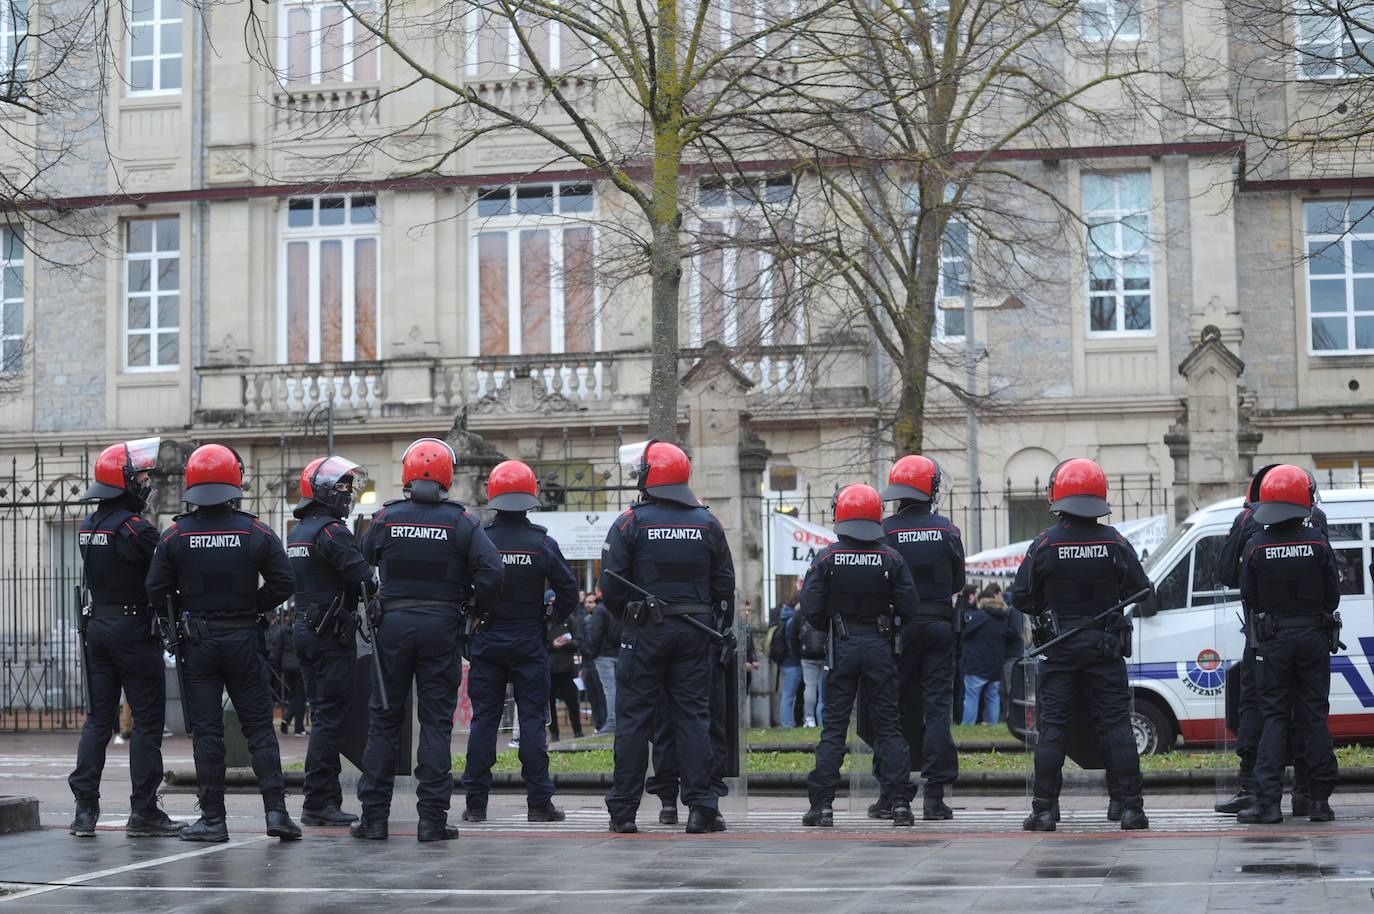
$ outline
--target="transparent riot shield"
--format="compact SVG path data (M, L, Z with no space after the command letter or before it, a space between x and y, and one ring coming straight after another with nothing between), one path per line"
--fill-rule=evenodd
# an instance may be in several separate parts
M1237 590L1227 590L1216 581L1210 540L1221 542L1220 536L1201 539L1194 550L1194 612L1206 615L1211 626L1199 625L1199 631L1208 637L1200 638L1196 651L1188 651L1181 668L1182 685L1197 707L1198 720L1180 721L1185 751L1203 753L1204 768L1211 768L1215 812L1232 816L1245 806L1253 790L1253 766L1262 724L1256 678L1255 651L1249 640L1250 629ZM1197 590L1199 582L1211 585L1206 592ZM1187 709L1184 717L1193 716Z
M724 734L723 746L714 747L717 753L723 748L723 756L716 761L727 792L719 801L721 813L729 823L746 821L748 814L748 727L750 717L747 664L750 649L747 621L742 613L736 613L730 635L717 669L713 671L712 726ZM715 720L718 713L724 717L723 725ZM719 652L713 652L714 661Z
M873 748L875 736L870 704L865 685L861 680L851 715L851 722L847 735L847 746L846 763L848 767L848 809L851 816L867 817L869 807L877 803L881 792L874 768L874 753Z

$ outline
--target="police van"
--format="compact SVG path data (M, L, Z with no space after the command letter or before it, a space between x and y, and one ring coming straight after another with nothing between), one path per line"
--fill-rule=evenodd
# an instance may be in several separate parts
M1222 588L1218 579L1218 560L1226 536L1244 501L1238 497L1210 505L1186 518L1143 562L1157 593L1133 610L1135 628L1133 654L1127 663L1134 694L1134 729L1140 753L1168 751L1180 737L1190 745L1211 745L1228 740L1226 718L1234 718L1238 697L1226 670L1243 655L1244 638L1240 630L1240 596L1238 590ZM1323 491L1318 501L1328 518L1331 544L1338 563L1341 593L1342 639L1348 647L1331 658L1330 731L1337 741L1374 738L1374 593L1369 574L1374 516L1374 489Z

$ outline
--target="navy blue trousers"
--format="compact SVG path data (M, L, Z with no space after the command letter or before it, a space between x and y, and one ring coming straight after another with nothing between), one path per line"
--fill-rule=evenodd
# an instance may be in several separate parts
M331 635L318 635L307 625L297 622L294 628L295 645L306 684L313 683L311 712L312 724L305 762L304 809L321 810L342 805L340 747L354 691L356 647L352 637L344 645Z

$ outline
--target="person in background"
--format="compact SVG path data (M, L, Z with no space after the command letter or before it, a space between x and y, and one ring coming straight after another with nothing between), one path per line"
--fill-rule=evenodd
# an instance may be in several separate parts
M287 611L279 610L267 634L269 661L281 678L284 693L283 698L285 706L280 726L281 733L287 733L293 721L295 736L306 736L304 721L306 702L306 692L301 667L295 645L293 621Z
M962 660L964 691L963 724L977 723L981 706L983 723L997 723L1000 718L1000 684L1002 667L1006 658L1020 652L1021 638L1013 629L1007 605L1002 598L1000 586L994 583L985 588L963 634L963 651Z
M599 731L605 726L608 710L605 691L598 672L594 657L588 648L587 644L592 618L600 601L596 594L589 594L584 591L579 603L580 617L584 632L583 645L579 668L583 682L586 699L590 706L593 729Z
M780 727L790 729L796 727L795 708L797 693L803 682L803 672L799 641L801 619L797 609L799 598L795 593L781 608L778 626L770 646L770 656L779 667L780 687Z
M561 699L564 703L574 738L581 738L583 734L576 686L574 680L578 666L576 656L580 649L580 644L573 626L573 618L564 621L551 623L549 627L549 663L550 681L549 704L549 733L551 743L560 740L557 711L557 701ZM555 599L554 591L550 590L545 593L546 606Z
M623 624L611 614L602 601L595 601L589 614L586 618L586 633L582 643L584 655L591 657L604 695L604 721L595 730L597 735L614 734L616 727L616 672Z
M965 585L955 599L955 609L961 614L962 627L966 627L977 607L979 596L978 585L970 583Z

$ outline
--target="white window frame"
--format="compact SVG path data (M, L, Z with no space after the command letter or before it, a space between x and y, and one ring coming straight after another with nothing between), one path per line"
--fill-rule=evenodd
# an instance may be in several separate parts
M549 356L566 353L566 305L563 278L564 230L590 227L592 232L593 288L593 349L598 352L602 349L601 290L595 266L599 258L600 233L596 223L598 194L595 185L588 181L546 182L533 181L500 188L484 188L482 192L506 189L510 192L510 213L482 217L474 201L471 232L468 241L468 331L470 356L481 357L481 300L479 235L506 233L507 279L507 356L523 355L522 282L520 247L521 231L549 231ZM554 204L553 213L520 213L516 211L518 189L551 188ZM562 188L583 186L591 184L591 210L564 213L562 209Z
M279 24L279 81L286 87L301 86L357 84L366 85L379 83L381 72L381 42L371 51L374 69L374 74L358 77L354 72L358 41L377 41L366 28L359 25L355 17L336 0L295 0L280 5ZM309 44L309 79L293 80L290 67L290 34L289 25L291 11L305 9L310 13ZM338 73L325 77L322 62L322 44L324 33L322 22L322 12L325 6L339 6L343 13L342 26L344 30L341 53L342 65ZM380 0L372 3L373 13L379 9Z
M480 75L483 62L479 59L480 33L483 27L484 3L472 2L469 6L464 19L467 36L465 43L465 71L468 78ZM505 67L509 74L521 73L521 48L517 31L509 19L495 13L493 18L500 18L499 28L505 31L506 56ZM547 71L551 73L559 71L562 66L562 56L561 41L562 23L552 19L549 23L549 58L546 64ZM598 64L597 56L593 55L589 64L594 67Z
M1320 10L1313 12L1312 0L1294 0L1293 18L1294 32L1294 50L1297 79L1303 81L1323 81L1365 78L1374 75L1374 71L1364 72L1351 67L1348 63L1363 64L1363 60L1351 50L1347 52L1351 45L1345 22L1339 14ZM1328 33L1324 40L1313 40L1303 34L1309 30L1303 25L1317 19L1325 21L1323 27L1312 31ZM1305 64L1313 60L1323 62L1333 71L1315 74L1308 73ZM1333 49L1341 53L1339 60L1315 55L1309 52L1320 48L1329 54ZM1364 52L1367 56L1374 57L1374 34L1372 34Z
M14 86L0 86L0 90L9 95L23 94L23 84L27 77L29 51L27 44L29 17L29 0L3 0L0 4L0 74L8 78L12 62L13 68ZM22 25L16 21L16 14L22 15ZM15 8L23 2L22 10Z
M1356 487L1374 487L1374 455L1366 454L1358 454L1353 456L1318 457L1314 460L1314 464L1327 463L1328 467L1316 467L1313 471L1319 488ZM1334 479L1336 473L1350 473L1352 478L1348 481ZM1328 464L1348 461L1349 467L1335 467ZM1328 485L1328 479L1333 481Z
M288 244L304 242L308 244L308 268L311 281L308 285L308 340L306 365L321 363L321 322L320 244L327 241L342 241L340 293L342 311L340 329L340 363L356 362L355 291L355 240L371 238L376 241L376 339L374 348L380 360L383 305L381 258L380 208L374 194L321 194L288 198L280 208L278 255L278 363L290 365L289 276ZM319 225L320 201L345 197L344 222L339 225ZM314 200L312 226L289 226L290 200ZM356 224L352 222L353 201L359 198L372 198L376 217L371 223Z
M0 282L0 311L17 302L20 308L19 332L15 334L4 334L3 315L0 312L0 376L11 377L21 374L25 370L23 347L25 337L26 313L24 290L26 283L24 279L25 257L26 249L22 241L23 231L22 227L6 225L0 227L0 269L9 269L17 266L22 280L19 297L3 297L3 284ZM20 345L19 363L15 371L7 370L3 356L4 343L16 342ZM10 237L15 232L20 236L17 245L19 253L17 259L11 259L4 256L11 248Z
M1152 337L1157 333L1157 298L1153 233L1153 173L1148 169L1121 172L1081 172L1079 179L1080 199L1083 199L1083 181L1090 176L1108 178L1115 182L1113 192L1114 206L1108 209L1090 211L1084 206L1082 216L1086 223L1095 217L1106 217L1114 228L1114 249L1106 252L1096 247L1091 240L1091 224L1084 228L1085 259L1083 264L1084 276L1085 331L1089 339L1135 338ZM1096 330L1092 329L1092 303L1094 297L1105 297L1106 293L1093 290L1091 260L1094 254L1114 256L1116 289L1112 294L1116 301L1114 330ZM1148 290L1126 290L1122 264L1125 260L1123 238L1125 217L1145 215L1145 240L1142 251L1147 263ZM1144 210L1128 209L1122 206L1120 180L1133 177L1144 177L1149 202ZM1149 297L1149 327L1145 329L1125 329L1126 311L1125 298L1143 296Z
M182 91L181 73L184 49L169 53L162 53L162 39L163 27L175 25L180 29L184 20L180 15L175 18L162 18L162 4L167 0L150 0L152 7L152 19L135 20L133 9L129 14L127 40L128 48L127 61L130 86L127 94L131 97L161 96L178 94ZM153 48L151 55L134 55L133 50L133 31L134 27L148 27L152 29ZM132 87L132 73L134 62L150 61L152 65L152 88L139 90ZM177 59L178 86L169 88L162 86L162 62ZM180 14L182 7L182 0L170 0Z
M756 223L750 218L761 204L757 202L740 201L734 188L739 180L733 179L721 182L726 201L720 205L699 204L700 216L695 227L698 234L704 221L719 222L722 226L722 237L738 238ZM805 338L804 309L798 309L796 325L798 340L779 342L774 338L773 304L774 300L772 286L777 259L770 251L760 250L759 276L760 290L758 305L760 309L758 324L762 332L761 345L795 345ZM733 286L736 273L737 252L734 247L726 246L721 249L723 278L727 289L722 289L724 311L722 332L724 345L731 347L738 345L738 302L727 290ZM699 255L690 263L688 297L688 323L691 346L698 347L704 344L702 289L703 280ZM760 185L776 176L753 176L748 179L750 184ZM714 183L716 179L706 179L692 186L699 202L702 184ZM798 187L793 179L790 193L795 196ZM766 198L766 185L762 190Z
M1081 40L1092 43L1105 43L1121 41L1138 41L1144 39L1144 11L1139 0L1080 0L1078 31ZM1106 35L1088 35L1087 25L1089 16L1093 14L1088 11L1089 6L1101 11L1096 14L1107 24ZM1126 25L1126 21L1133 16L1136 28L1130 30Z
M1306 301L1307 346L1309 356L1322 357L1374 354L1374 348L1356 348L1355 318L1374 318L1374 304L1361 308L1356 307L1354 297L1354 283L1356 279L1374 282L1374 272L1355 272L1352 256L1352 244L1357 241L1374 244L1374 229L1359 232L1351 222L1351 212L1374 212L1374 197L1346 200L1303 199L1303 229L1304 297ZM1345 209L1341 234L1309 233L1307 223L1306 204L1323 203L1344 203ZM1312 307L1312 281L1333 281L1339 278L1345 282L1345 310L1341 312L1315 312ZM1342 316L1346 319L1347 349L1317 349L1314 344L1313 321L1319 318L1333 319ZM1343 272L1312 274L1311 248L1313 244L1323 246L1339 246L1342 252Z
M955 256L947 256L945 252L945 240L941 240L939 257L940 265L937 287L937 301L935 329L934 337L938 340L963 341L967 331L954 334L945 332L949 309L939 307L939 303L949 298L959 297L962 307L963 289L955 296L946 292L946 267L958 264L963 266L963 283L965 287L970 283L974 244L974 239L971 227L956 218L950 218L946 224L945 231L948 232L952 226L962 226L967 234L965 254ZM966 316L961 311L961 317Z
M182 304L180 251L181 225L179 213L166 213L124 221L124 259L122 277L122 309L121 360L124 373L149 373L179 370L182 338L181 314ZM153 222L151 251L134 253L128 249L128 227L135 222ZM160 250L157 246L156 221L174 218L177 222L177 248L173 251ZM128 344L131 336L147 336L149 344L149 361L148 365L132 366L128 360ZM136 262L147 262L149 266L149 290L145 292L131 292L129 288L129 266ZM158 335L175 330L178 335L177 360L172 363L162 363L159 358ZM158 298L168 294L176 294L178 304L176 326L160 326ZM149 308L148 328L133 329L128 325L131 299L147 299ZM176 289L162 290L158 284L161 262L177 259L178 285Z

